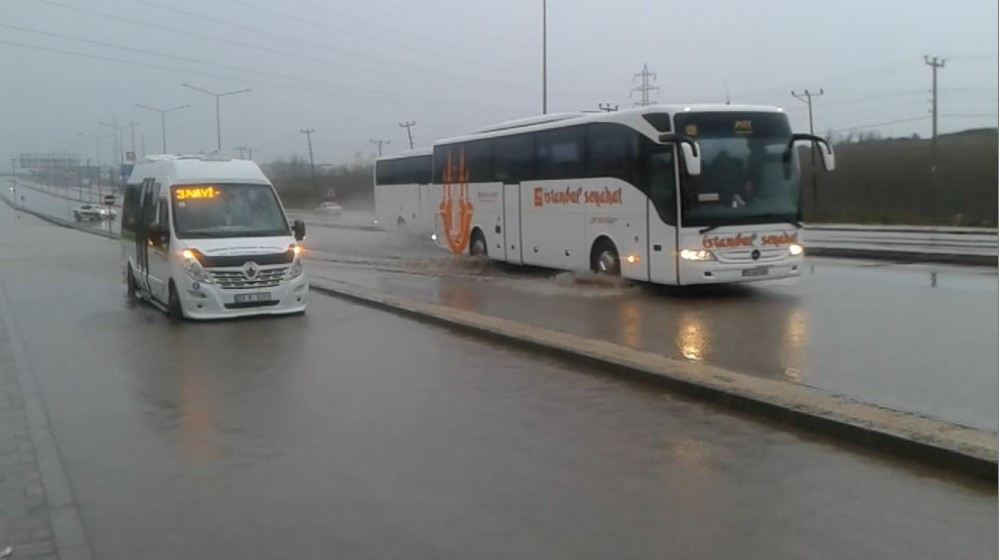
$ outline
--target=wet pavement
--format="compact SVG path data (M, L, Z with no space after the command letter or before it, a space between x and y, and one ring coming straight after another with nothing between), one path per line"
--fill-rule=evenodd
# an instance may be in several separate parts
M997 557L997 499L994 484L950 478L941 472L886 459L673 396L655 385L624 379L610 372L515 349L314 293L305 317L206 323L171 323L159 311L125 301L116 242L55 227L0 205L0 281L38 383L95 558L647 558L651 557L884 558Z
M447 255L427 242L393 234L312 227L308 241L315 274L388 292L662 353L670 357L706 363L749 374L799 383L867 402L996 431L998 414L998 284L996 268L810 258L801 281L736 286L682 289L633 283L594 283L592 276L502 265Z

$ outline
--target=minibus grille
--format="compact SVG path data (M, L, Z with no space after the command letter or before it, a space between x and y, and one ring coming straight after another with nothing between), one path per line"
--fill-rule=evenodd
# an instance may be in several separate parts
M238 289L272 288L279 286L289 267L277 267L275 268L261 268L253 279L248 279L242 269L212 269L208 270L216 284L225 290Z

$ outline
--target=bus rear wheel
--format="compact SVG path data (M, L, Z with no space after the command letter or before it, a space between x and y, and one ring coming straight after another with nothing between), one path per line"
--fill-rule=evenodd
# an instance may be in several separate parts
M591 255L591 270L596 273L612 276L620 276L620 261L618 252L613 242L606 238L602 238L597 241L594 246Z
M488 256L488 247L483 233L478 229L473 231L469 249L471 256L479 256L484 257Z

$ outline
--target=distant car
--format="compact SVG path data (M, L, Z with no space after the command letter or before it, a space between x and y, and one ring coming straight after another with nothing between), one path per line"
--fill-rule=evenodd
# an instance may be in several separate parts
M334 216L341 216L343 209L338 203L330 201L326 201L328 202L323 202L316 207L314 211Z
M73 216L76 221L97 221L113 219L116 215L115 210L109 207L85 204L73 209Z

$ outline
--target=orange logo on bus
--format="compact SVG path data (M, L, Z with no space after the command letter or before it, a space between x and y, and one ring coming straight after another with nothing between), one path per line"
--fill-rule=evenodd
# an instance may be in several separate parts
M469 198L468 190L469 172L465 163L464 148L460 148L457 162L453 160L451 151L449 151L443 172L442 189L442 200L439 206L444 236L450 250L455 254L463 253L467 248L469 243L474 207Z

